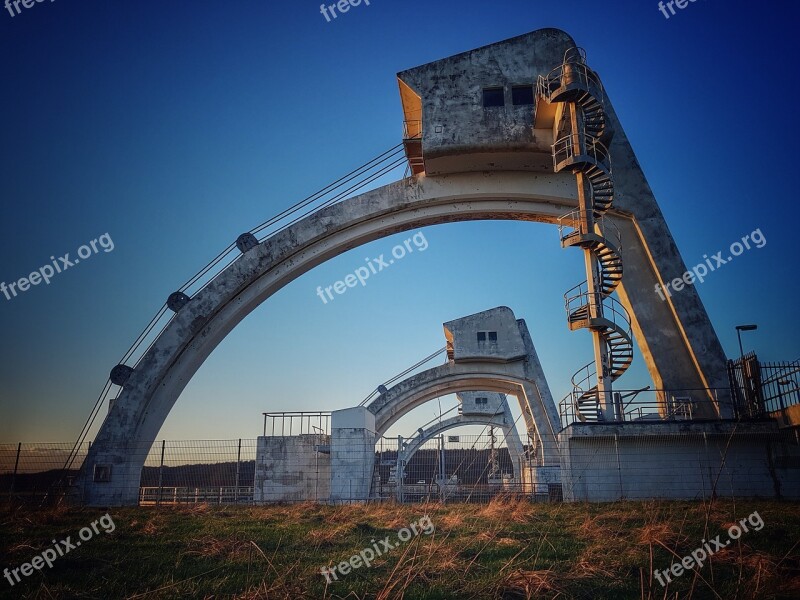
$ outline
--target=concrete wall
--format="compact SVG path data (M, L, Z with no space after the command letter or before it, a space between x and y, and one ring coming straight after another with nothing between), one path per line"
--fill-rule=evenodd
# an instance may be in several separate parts
M526 355L525 346L513 313L509 307L498 307L448 322L443 325L447 342L449 359L459 362L496 360L502 362L524 359ZM479 331L487 336L484 341L479 341L478 336ZM490 340L490 333L496 334L496 341Z
M482 416L505 415L507 408L507 402L504 395L494 392L467 391L469 392L461 392L456 396L460 402L460 413L465 416L477 415ZM486 398L486 403L478 404L477 398Z
M774 423L684 423L651 424L633 423L606 425L571 425L560 434L562 457L561 474L565 501L607 501L656 498L685 499L710 498L713 493L722 497L777 497L800 499L800 443L792 432L779 432Z
M330 500L334 502L345 501L366 501L370 496L374 470L376 436L375 431L375 416L365 408L357 407L333 412L331 418L331 487Z
M285 437L268 437L260 436L257 441L254 490L254 503L315 500L326 500L330 494L330 478L331 466L330 455L318 451L318 446L330 444L330 437L316 434Z

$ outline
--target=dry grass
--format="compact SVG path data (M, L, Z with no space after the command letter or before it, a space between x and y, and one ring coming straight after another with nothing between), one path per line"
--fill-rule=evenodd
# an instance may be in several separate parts
M677 598L797 598L800 594L800 514L795 505L766 502L718 502L714 504L653 502L594 505L570 504L533 504L513 498L486 504L326 506L312 504L260 507L225 507L207 506L120 509L111 511L118 528L113 534L100 536L60 560L55 567L12 590L0 588L0 597L41 598L137 598L332 599L460 599ZM55 538L62 539L98 517L91 510L0 511L0 563L22 565ZM679 577L665 591L653 580L652 569L663 569L701 545L700 541L722 533L757 508L765 523L763 531L749 531L696 572ZM428 514L437 529L431 536L417 536L376 558L370 568L362 567L328 584L318 569L344 561L379 540Z

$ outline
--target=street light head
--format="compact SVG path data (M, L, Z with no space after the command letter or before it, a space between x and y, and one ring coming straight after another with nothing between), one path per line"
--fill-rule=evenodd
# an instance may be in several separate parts
M749 324L747 325L738 325L737 324L736 329L740 331L747 331L756 330L758 326L754 324Z

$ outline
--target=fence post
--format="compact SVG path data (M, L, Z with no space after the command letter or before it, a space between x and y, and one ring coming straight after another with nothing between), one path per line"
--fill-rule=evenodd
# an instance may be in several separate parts
M11 481L9 502L13 501L13 497L15 486L15 482L18 470L19 461L20 457L22 443L20 442L18 445L14 470Z
M618 439L619 441L619 435L615 433L614 437L615 449L618 471L618 476L620 491L620 500L624 499L624 491L622 474Z
M242 441L241 438L238 441L238 445L237 460L235 478L235 483L234 500L235 504L238 504L238 497L240 481L241 450L241 445Z
M163 472L165 449L165 440L162 440L161 454L160 459L159 476L159 480L158 484L159 488L157 501L157 505L161 506L160 505L162 500L163 486Z

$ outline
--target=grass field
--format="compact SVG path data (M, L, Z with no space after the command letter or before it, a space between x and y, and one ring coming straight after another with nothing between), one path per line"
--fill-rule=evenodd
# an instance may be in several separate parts
M800 598L800 504L759 501L717 501L712 504L681 502L631 502L608 504L533 504L515 501L495 501L487 505L446 504L418 505L323 506L310 504L261 507L124 508L109 511L116 529L100 533L12 587L6 578L0 579L0 598L242 598L404 598L408 599L639 598ZM0 568L18 568L69 535L74 543L80 530L107 513L88 509L37 510L0 508ZM689 570L663 588L652 574L653 569L665 570L716 536L728 540L728 527L757 512L764 527L747 532L714 555L700 569ZM327 579L319 570L346 561L368 547L384 551L372 564ZM406 543L398 543L398 531L428 515L436 531L412 536ZM388 551L380 543L387 535L396 547Z

